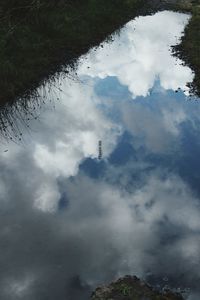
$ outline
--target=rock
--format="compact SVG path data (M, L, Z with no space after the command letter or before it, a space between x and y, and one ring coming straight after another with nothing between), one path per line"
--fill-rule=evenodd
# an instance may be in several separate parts
M183 300L183 297L179 294L173 293L169 290L165 290L164 292L160 292L155 290L149 285L135 276L128 276L118 279L117 281L110 284L99 287L93 292L91 296L91 300Z

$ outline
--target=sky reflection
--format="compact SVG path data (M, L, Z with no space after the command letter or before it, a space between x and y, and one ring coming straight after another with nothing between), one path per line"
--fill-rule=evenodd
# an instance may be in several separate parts
M40 120L31 120L31 130L23 133L23 144L5 143L0 146L0 214L0 252L0 298L4 300L21 299L66 299L80 300L88 299L89 292L98 285L127 274L134 274L148 279L156 284L166 284L163 278L168 277L168 285L192 289L190 300L198 299L200 233L200 219L199 160L200 105L193 99L188 101L186 83L192 81L193 77L192 71L170 55L169 47L176 43L189 19L187 15L168 12L162 12L152 16L139 18L127 24L120 34L115 36L114 42L94 50L80 60L77 81L67 79L60 82L59 100L54 111L51 104L47 104L40 116ZM98 159L99 154L98 141L102 141L102 158ZM174 92L180 87L179 93Z

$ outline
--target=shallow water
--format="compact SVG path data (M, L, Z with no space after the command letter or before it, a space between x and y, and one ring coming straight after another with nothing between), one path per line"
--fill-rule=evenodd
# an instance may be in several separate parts
M200 250L200 200L199 174L200 160L199 156L200 110L199 100L188 98L188 90L186 83L192 81L193 75L190 69L183 65L181 61L172 56L170 46L177 44L190 16L164 11L153 16L141 17L128 23L118 34L114 35L112 42L104 43L80 59L76 75L69 75L73 78L58 79L51 88L49 94L49 102L43 105L41 109L29 116L21 112L21 121L16 121L13 142L3 138L0 148L0 214L0 299L10 300L14 299L85 300L97 285L108 282L127 274L136 275L147 280L160 289L168 286L176 290L184 290L186 299L200 299L198 290Z

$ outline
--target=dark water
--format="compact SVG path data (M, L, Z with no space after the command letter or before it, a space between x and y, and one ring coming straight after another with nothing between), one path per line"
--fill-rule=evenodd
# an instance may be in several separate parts
M177 44L189 16L170 12L163 12L149 17L142 17L126 25L119 35L114 36L114 41L94 49L85 57L81 59L76 75L71 79L59 79L49 93L49 102L31 115L21 112L20 120L15 120L16 137L8 143L8 139L2 139L0 150L0 299L5 300L19 299L40 300L84 300L89 298L90 293L97 285L108 282L127 274L136 275L147 280L159 288L167 285L174 289L185 290L185 299L199 299L200 223L200 102L187 97L188 91L185 83L193 80L192 71L171 55L170 46Z

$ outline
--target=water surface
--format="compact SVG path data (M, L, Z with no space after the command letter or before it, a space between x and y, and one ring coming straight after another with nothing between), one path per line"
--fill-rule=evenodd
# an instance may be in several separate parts
M193 81L193 73L180 60L172 56L170 47L178 42L189 19L187 15L164 11L153 16L141 17L128 23L120 32L113 36L113 41L101 45L80 59L76 77L56 80L49 93L49 102L31 116L21 112L23 122L16 119L15 126L17 133L13 140L3 139L0 148L0 252L0 298L7 300L17 299L80 300L88 299L90 292L97 286L128 274L140 276L160 288L168 286L175 289L184 289L186 299L199 299L198 283L199 279L200 241L200 190L199 186L200 150L200 104L193 98L188 98L187 82Z

